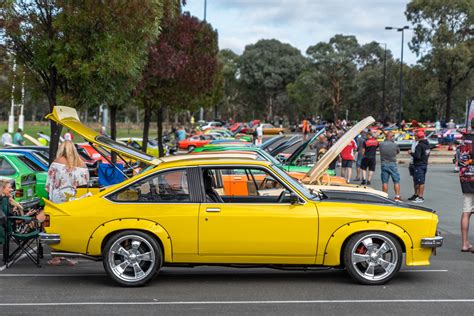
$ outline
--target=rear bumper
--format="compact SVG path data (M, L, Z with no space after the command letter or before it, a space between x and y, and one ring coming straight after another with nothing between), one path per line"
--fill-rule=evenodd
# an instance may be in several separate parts
M55 244L60 243L60 235L58 234L54 234L40 233L39 236L41 242L45 244Z
M422 238L421 241L421 247L424 248L435 248L440 247L443 245L444 237L440 236L435 236L437 237L426 238Z

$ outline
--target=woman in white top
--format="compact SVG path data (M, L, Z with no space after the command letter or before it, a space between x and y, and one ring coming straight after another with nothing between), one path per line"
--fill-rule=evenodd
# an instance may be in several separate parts
M46 185L46 189L49 193L49 200L55 203L63 203L76 196L76 191L78 186L87 185L89 178L89 172L85 164L79 155L72 141L65 140L59 147L55 161L50 165Z

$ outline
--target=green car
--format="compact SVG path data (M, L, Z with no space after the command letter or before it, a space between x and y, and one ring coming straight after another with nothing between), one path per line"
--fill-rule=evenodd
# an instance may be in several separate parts
M47 198L48 194L45 188L47 176L47 173L41 168L22 154L4 152L0 152L0 177L12 180L14 181L15 196L15 200L22 204L26 209L41 205L45 205L41 198Z

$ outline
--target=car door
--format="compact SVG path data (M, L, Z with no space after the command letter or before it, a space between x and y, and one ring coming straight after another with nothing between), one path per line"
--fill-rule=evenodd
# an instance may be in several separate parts
M193 169L183 168L161 170L138 180L111 194L106 198L111 201L110 208L117 218L127 218L132 216L154 222L161 226L169 234L172 245L174 261L186 260L190 256L197 256L198 219L199 205L201 194L195 182L193 175Z
M199 216L199 255L211 258L213 262L263 263L312 264L315 260L318 231L318 219L317 210L314 204L299 198L300 202L292 204L287 198L279 200L281 192L286 191L295 193L268 169L251 167L215 167L202 169L203 188L206 201L200 205ZM211 180L215 193L210 192L208 180L217 174L230 174L250 175L252 179L247 182L247 193L242 194L241 189L229 191L240 193L210 198L209 195L216 194L215 180ZM262 173L267 179L266 183L271 183L263 195L257 179L262 178ZM271 193L274 188L274 194Z

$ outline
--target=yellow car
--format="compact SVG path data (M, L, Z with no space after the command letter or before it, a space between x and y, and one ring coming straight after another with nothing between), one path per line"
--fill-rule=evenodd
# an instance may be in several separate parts
M325 195L318 191L310 191L271 163L260 159L255 155L190 155L156 158L141 153L134 158L143 162L153 160L156 166L117 185L108 188L92 196L61 204L46 203L45 211L49 218L49 225L40 239L51 245L53 255L84 257L103 261L104 268L110 277L123 286L140 286L153 279L163 266L196 266L200 265L257 266L280 268L343 267L358 282L365 284L383 284L395 277L404 259L407 266L428 265L433 249L442 245L443 237L437 235L438 217L433 210L396 202L380 196L347 192ZM134 156L133 151L126 151L98 135L94 137L89 129L80 123L73 108L56 107L49 118L78 132L90 142L97 136L103 145L125 156ZM247 177L246 190L234 190L231 180L225 188L221 182L225 175ZM279 190L280 194L268 194L271 190Z

